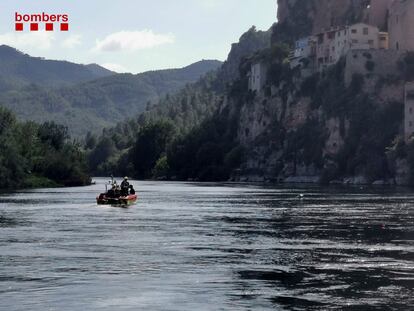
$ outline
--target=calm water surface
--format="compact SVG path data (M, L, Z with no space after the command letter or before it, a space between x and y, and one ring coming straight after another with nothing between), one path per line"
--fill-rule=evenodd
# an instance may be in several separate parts
M134 182L141 198L136 206L128 209L96 206L94 198L103 187L104 180L99 180L97 185L83 188L47 189L0 195L0 310L264 310L414 310L414 194L405 191L350 189L324 189L316 188L298 189L235 185L147 182Z

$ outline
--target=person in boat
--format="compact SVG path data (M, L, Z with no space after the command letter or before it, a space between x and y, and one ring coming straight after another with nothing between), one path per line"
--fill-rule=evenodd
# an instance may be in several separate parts
M134 185L130 185L129 187L130 191L129 191L131 195L134 195L135 194L135 190L133 186Z
M108 190L107 195L108 197L113 198L116 196L116 191L117 185L116 181L112 183L111 189Z
M130 185L128 181L128 177L124 177L124 179L121 184L121 195L124 196L128 196L129 192Z
M120 185L117 185L115 191L115 198L120 198L118 197L122 196L122 189Z

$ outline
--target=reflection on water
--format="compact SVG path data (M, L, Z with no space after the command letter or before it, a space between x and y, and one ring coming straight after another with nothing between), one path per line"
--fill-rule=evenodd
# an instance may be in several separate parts
M96 185L84 188L34 190L0 196L0 310L11 310L233 310L408 310L414 308L414 208L414 195L402 191L354 189L330 189L310 188L298 189L232 185L141 182L135 183L140 197L138 204L130 209L96 206L94 198L103 188L103 179Z

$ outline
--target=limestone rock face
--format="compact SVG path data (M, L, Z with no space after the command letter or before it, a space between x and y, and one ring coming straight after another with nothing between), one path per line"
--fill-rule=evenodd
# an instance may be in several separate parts
M331 27L358 22L363 22L371 24L378 27L383 30L386 26L387 11L389 6L393 0L308 0L304 1L296 0L278 0L278 19L279 23L295 23L296 16L301 15L300 11L304 11L311 23L311 29L312 33L317 33Z
M271 31L257 31L255 27L253 27L242 35L238 43L234 43L231 48L231 50L227 59L224 63L220 72L221 78L225 83L232 82L240 77L239 72L239 67L241 62L244 57L250 56L256 52L270 47L270 43Z

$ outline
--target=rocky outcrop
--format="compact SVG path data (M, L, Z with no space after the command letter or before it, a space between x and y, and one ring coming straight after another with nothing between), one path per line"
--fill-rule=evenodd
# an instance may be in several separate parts
M365 22L377 26L381 29L386 28L387 9L392 0L305 0L278 0L278 22L282 24L294 24L298 22L298 16L306 16L310 24L309 32L316 33L325 29L346 24L351 24L357 22Z
M385 152L391 148L395 138L400 135L402 120L401 110L403 99L403 80L399 69L400 55L389 55L381 51L368 55L366 51L357 51L358 58L352 54L323 74L307 77L301 76L300 72L291 72L292 76L275 85L269 80L262 91L253 93L253 97L245 101L240 109L238 141L247 150L246 161L238 172L239 180L250 181L282 181L292 183L316 183L320 182L348 184L406 184L407 166L402 161L387 165ZM308 79L317 81L308 94L304 88ZM374 63L374 69L366 65L367 60ZM273 65L268 63L270 72Z
M271 30L265 31L257 31L255 27L252 27L245 33L241 36L238 43L232 44L231 50L219 73L219 77L223 82L225 84L234 81L240 77L240 73L239 68L241 63L243 59L250 56L256 52L270 47Z

